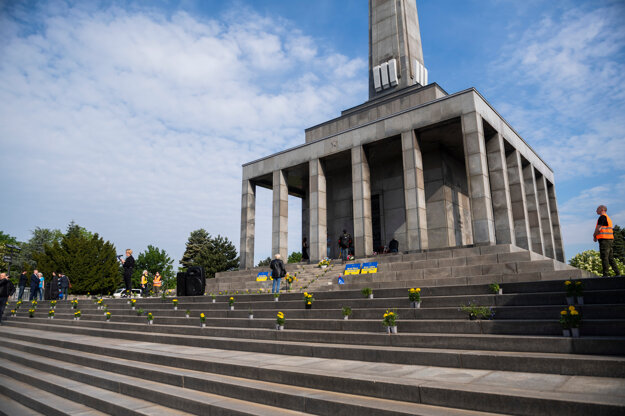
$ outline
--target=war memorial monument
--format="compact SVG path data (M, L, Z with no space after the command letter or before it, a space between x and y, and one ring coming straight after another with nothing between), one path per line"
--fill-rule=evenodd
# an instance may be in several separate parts
M242 268L251 268L254 263L255 190L258 186L273 189L272 252L287 257L288 223L288 195L302 198L302 235L309 239L311 261L326 257L329 240L331 257L338 257L335 244L343 228L353 234L355 257L364 257L380 251L394 236L403 252L471 245L511 244L564 262L564 255L557 206L553 172L539 156L473 87L450 95L436 83L428 83L428 73L424 61L415 1L370 1L369 58L369 101L345 111L338 117L306 130L304 144L243 165L240 259Z
M301 415L356 416L625 415L625 279L592 278L588 273L565 264L552 171L474 88L450 94L431 82L423 60L415 0L370 0L369 101L343 112L340 117L307 129L303 145L243 165L241 270L219 273L195 296L137 298L135 305L126 299L78 297L75 310L68 301L21 305L11 298L0 331L0 415L23 416L54 415L231 415L288 416ZM260 186L273 190L273 252L287 256L288 195L302 198L302 232L310 241L311 262L286 265L294 281L275 296L268 292L267 267L254 267L255 190ZM354 236L355 260L318 265L329 249L335 259L337 234L345 228ZM394 238L399 242L400 253L373 255ZM376 271L365 273L364 262L377 263ZM349 266L360 272L346 275Z

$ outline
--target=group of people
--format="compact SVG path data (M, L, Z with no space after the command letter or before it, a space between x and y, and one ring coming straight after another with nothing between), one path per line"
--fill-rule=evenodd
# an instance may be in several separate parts
M131 253L133 253L132 249L126 249L125 254L126 258L122 260L122 255L118 257L123 267L123 276L125 288L125 296L130 296L132 289L132 275L134 271L135 264L135 260ZM149 293L150 287L149 273L148 270L143 270L140 280L141 296L145 296ZM159 291L163 284L162 277L159 272L156 272L151 283L151 287L155 295L158 295Z
M70 279L63 273L52 272L52 280L48 283L49 287L50 299L67 299L70 286ZM35 269L30 277L30 288L29 301L36 300L43 300L46 284L44 274ZM27 271L23 271L20 276L18 284L19 289L18 298L22 300L25 288L29 282Z

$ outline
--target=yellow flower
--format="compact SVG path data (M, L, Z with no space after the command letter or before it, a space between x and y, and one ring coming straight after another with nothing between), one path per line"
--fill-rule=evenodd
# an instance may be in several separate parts
M416 292L420 292L421 290L422 289L418 288L417 287Z
M565 281L565 285L570 285L571 283L571 281L567 281L569 280Z
M311 305L311 302L307 302L308 305Z
M571 313L571 315L577 315L580 313L576 310L572 310Z
M234 300L234 298L232 297L228 298L231 300Z
M581 281L577 281L576 284L576 285L580 285L583 283Z
M307 297L308 297L308 293L306 292L304 292L304 296Z
M572 311L575 310L575 307L572 305L567 308Z
M415 292L415 290L416 289L412 288L408 291L411 293Z
M385 319L388 315L388 313L385 313L383 316Z
M566 315L567 314L567 310L563 310L559 313L562 315Z
M205 317L204 313L201 313L200 317L203 318Z

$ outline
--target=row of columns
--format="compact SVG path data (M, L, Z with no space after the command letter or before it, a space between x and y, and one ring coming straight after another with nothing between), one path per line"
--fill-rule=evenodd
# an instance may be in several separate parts
M474 112L462 116L463 143L471 209L473 244L512 244L564 262L564 256L554 186L515 150L506 151L504 138L498 133L486 140L481 116ZM406 223L406 250L411 251L428 249L427 219L422 154L414 130L401 133ZM370 170L363 146L351 148L354 246L356 256L361 257L373 252ZM317 260L324 257L327 249L327 188L325 172L320 158L309 161L308 233L311 260ZM288 188L284 169L273 172L272 254L279 253L285 259L288 254ZM241 268L253 267L254 256L255 186L251 180L244 180L242 196Z

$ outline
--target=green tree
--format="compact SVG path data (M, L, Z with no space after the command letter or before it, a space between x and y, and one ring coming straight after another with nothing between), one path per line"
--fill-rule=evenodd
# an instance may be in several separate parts
M157 271L160 273L163 279L163 287L165 286L166 282L174 277L173 266L173 259L171 259L165 251L151 245L148 245L147 249L139 254L137 257L133 274L133 287L138 287L143 270L148 270L149 274L151 277L150 282Z
M270 264L272 259L270 258L272 257L268 257L265 259L258 262L257 267L268 267Z
M20 246L16 238L4 233L5 232L0 231L0 271L5 272L8 270L8 262L3 261L4 256L9 254L9 251L6 246L7 244L16 246ZM13 254L14 259L11 263L12 267L11 273L11 277L19 275L19 272L15 272L15 267L12 265L16 264L15 260L18 260L18 255Z
M199 266L203 267L207 278L214 278L217 272L233 270L237 269L239 264L239 260L236 249L232 242L227 238L219 235L212 237L203 229L192 231L187 243L185 252L180 262L185 270L192 266Z
M588 250L581 253L579 253L570 259L569 264L574 267L591 272L598 276L603 276L603 270L599 252L595 250ZM615 259L620 272L625 271L625 267L619 259ZM609 276L614 276L614 273L610 267L609 272Z
M45 245L50 245L56 242L60 242L64 236L60 229L50 229L37 227L35 230L31 231L32 235L28 242L21 244L22 251L15 257L12 268L15 267L15 271L19 273L22 270L27 270L30 274L37 266L37 262L35 258L38 254L43 253Z
M50 280L52 272L63 272L68 276L72 285L71 293L81 294L90 293L94 294L98 293L102 294L111 292L122 282L117 262L115 246L111 243L102 239L97 233L93 234L72 222L68 227L67 231L60 241L55 241L50 244L45 244L43 252L34 254L38 269L43 272L47 279Z
M287 263L297 263L301 262L302 258L302 253L300 252L293 252L289 255Z
M619 259L623 263L625 263L625 229L624 229L617 225L614 225L614 243L613 247L614 253L615 258ZM620 271L623 273L624 271Z

